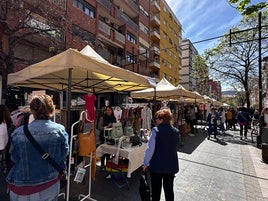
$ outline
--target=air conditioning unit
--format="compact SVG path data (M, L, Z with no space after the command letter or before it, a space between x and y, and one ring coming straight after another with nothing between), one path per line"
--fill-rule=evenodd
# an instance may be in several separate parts
M110 19L106 17L104 19L107 24L111 23L110 22Z

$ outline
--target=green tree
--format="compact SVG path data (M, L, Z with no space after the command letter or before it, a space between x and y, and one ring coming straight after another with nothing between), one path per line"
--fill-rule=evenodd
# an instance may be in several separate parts
M244 17L240 24L232 29L232 34L226 33L225 37L221 38L219 45L216 47L206 51L205 54L205 59L207 62L207 64L210 68L210 74L219 79L222 83L226 83L229 85L233 85L239 92L244 91L239 95L244 94L247 107L250 108L250 95L253 90L257 90L249 85L258 75L258 29L256 28L258 24L258 18L256 14L252 16ZM264 27L262 34L263 37L262 42L263 44L267 44L268 40L267 39L268 34L266 29ZM267 45L263 45L262 50L262 54L265 54L267 51ZM267 22L267 15L263 15L262 18L263 22ZM245 100L241 98L240 98L240 100Z
M65 13L64 5L65 6L64 1L59 1L58 5L51 5L51 1L44 1L36 0L38 1L18 0L1 0L0 3L0 64L3 88L3 94L6 94L7 86L7 75L14 71L14 63L18 63L17 68L22 68L30 64L40 61L45 58L34 58L26 57L37 47L47 50L48 55L49 54L57 53L57 48L61 47L66 25L66 21L64 17ZM22 44L27 44L33 48L32 50L26 49L20 51L25 54L18 56L16 53L16 48L23 48ZM53 53L48 53L51 49ZM55 47L50 49L47 47Z
M234 4L237 10L243 14L244 15L252 15L250 14L255 13L262 10L267 11L268 9L268 2L260 2L254 5L251 5L251 0L229 0L229 3L233 5Z
M208 91L207 87L207 84L209 76L209 71L206 63L203 57L199 55L196 55L193 60L193 63L191 76L197 80L197 84L196 84L198 88L197 88L198 90L196 91L201 92L199 93L203 95Z

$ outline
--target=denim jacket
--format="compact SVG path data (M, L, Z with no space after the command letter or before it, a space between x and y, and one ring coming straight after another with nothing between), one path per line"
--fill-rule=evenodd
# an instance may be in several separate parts
M47 161L41 158L41 155L31 143L25 135L23 129L23 125L14 131L11 136L11 159L14 163L8 174L6 178L7 182L18 186L29 186L42 184L52 180L56 178L60 173ZM28 125L29 130L34 138L43 149L44 151L49 153L50 155L61 167L66 168L66 158L69 151L68 135L63 126L54 122L50 120L35 120Z

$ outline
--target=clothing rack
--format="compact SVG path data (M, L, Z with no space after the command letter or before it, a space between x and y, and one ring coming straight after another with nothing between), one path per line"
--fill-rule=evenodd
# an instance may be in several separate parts
M86 119L88 120L87 116L87 112L86 111L82 111L80 115L80 117L78 121L72 124L71 128L70 145L70 149L68 165L67 182L66 201L69 201L70 189L70 176L71 166L73 146L73 139L77 137L78 136L73 134L74 130L74 126L82 121L83 121L83 115L85 114ZM89 163L83 167L85 168L89 168L89 177L88 194L86 195L80 194L79 197L79 201L81 197L83 197L81 200L81 201L87 199L95 201L98 201L92 198L91 197L91 172L92 158L93 156L92 151L88 157L90 157Z
M123 103L122 106L125 107L129 108L134 107L143 107L148 105L148 103Z

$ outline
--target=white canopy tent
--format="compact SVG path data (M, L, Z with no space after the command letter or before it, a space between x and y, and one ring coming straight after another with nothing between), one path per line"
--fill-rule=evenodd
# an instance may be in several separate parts
M100 56L91 48L90 54L81 53L74 49L69 48L65 51L57 55L35 64L31 65L20 71L8 75L8 85L45 89L60 90L65 90L70 87L71 91L84 93L91 92L100 93L109 92L128 91L139 90L153 86L154 81L149 78L113 65L109 63ZM88 45L87 50L90 48Z
M95 52L91 47L87 46L81 53L74 49L70 48L59 54L38 63L29 66L20 71L8 75L8 85L25 87L43 89L47 89L61 91L67 91L68 95L67 97L68 124L70 124L70 114L71 92L76 92L87 93L91 92L98 93L111 92L128 91L139 90L154 86L154 81L149 78L113 65L108 62Z
M133 98L142 99L146 99L150 100L156 98L156 100L170 100L179 99L180 97L189 98L194 98L199 97L198 95L193 92L187 90L182 86L181 85L175 86L173 85L169 82L163 77L161 81L158 83L157 84L155 88L149 88L139 91L135 91L131 92L131 97Z

